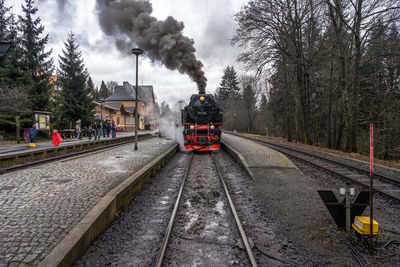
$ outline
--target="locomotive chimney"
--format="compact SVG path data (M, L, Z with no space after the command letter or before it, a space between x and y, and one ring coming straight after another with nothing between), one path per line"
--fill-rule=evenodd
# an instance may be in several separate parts
M200 88L199 86L199 94L205 94L205 88L201 86Z

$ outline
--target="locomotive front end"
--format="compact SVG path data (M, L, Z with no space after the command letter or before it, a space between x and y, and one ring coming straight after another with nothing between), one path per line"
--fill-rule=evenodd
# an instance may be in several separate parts
M211 94L196 94L191 97L189 105L184 107L182 111L182 123L184 127L183 136L184 134L184 145L187 150L204 151L215 150L219 150L221 141L221 132L220 128L222 124L222 110L221 110Z

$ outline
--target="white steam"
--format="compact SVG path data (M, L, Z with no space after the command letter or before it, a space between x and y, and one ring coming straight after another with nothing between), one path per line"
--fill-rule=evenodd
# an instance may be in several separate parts
M179 120L177 121L172 120L165 118L161 118L158 126L160 134L163 137L167 137L174 140L179 143L179 144L181 151L185 151L183 136L183 128Z

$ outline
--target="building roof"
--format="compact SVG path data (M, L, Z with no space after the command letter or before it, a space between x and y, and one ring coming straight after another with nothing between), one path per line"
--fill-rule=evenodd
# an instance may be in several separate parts
M118 103L105 103L104 102L103 107L115 110L120 110L120 109L122 105L122 103L120 102Z
M94 120L112 120L106 116L96 115L94 116Z
M125 107L125 111L129 113L132 113L132 115L135 111L135 107Z
M135 99L135 86L132 85L127 82L123 82L123 86L119 85L115 87L114 92L112 95L105 99L105 101L134 101ZM138 100L143 102L147 104L154 101L154 97L153 86L151 85L142 85L137 87L139 88L138 92Z
M7 54L12 44L11 42L0 42L0 56L3 56Z

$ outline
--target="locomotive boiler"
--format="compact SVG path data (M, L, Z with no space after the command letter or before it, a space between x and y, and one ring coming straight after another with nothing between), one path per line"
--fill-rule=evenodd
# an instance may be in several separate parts
M217 103L214 99L213 95L209 94L195 94L190 97L190 102L182 111L182 123L184 127L183 133L184 139L184 145L187 150L202 151L219 150L221 141L221 132L220 127L222 126L223 120L222 111Z

